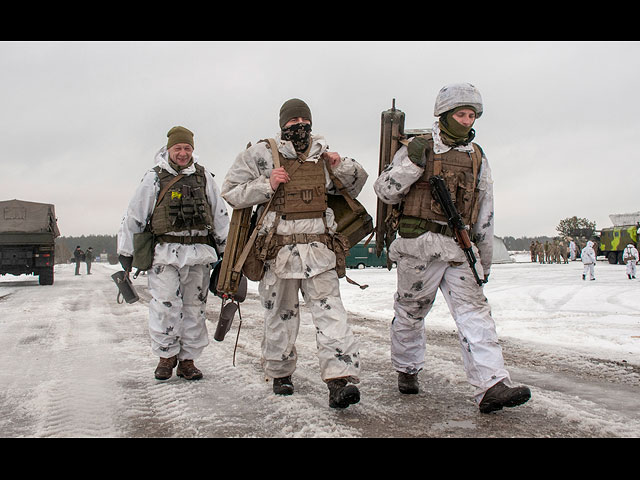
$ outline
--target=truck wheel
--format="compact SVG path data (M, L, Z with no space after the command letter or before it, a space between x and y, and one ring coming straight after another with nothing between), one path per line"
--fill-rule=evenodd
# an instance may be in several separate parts
M358 269L363 269L365 268L365 264L363 263L359 263L357 266Z
M54 270L53 266L48 268L40 271L39 278L39 284L42 285L52 285L54 282Z
M624 258L624 252L622 251L620 252L618 252L618 261L617 263L621 265L625 265Z
M609 252L607 256L609 264L616 264L617 262L617 252Z

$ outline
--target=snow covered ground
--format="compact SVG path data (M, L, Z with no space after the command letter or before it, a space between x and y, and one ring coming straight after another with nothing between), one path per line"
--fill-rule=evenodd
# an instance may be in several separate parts
M2 340L0 382L0 437L639 437L640 429L640 280L627 280L625 267L598 261L595 272L597 281L582 281L580 261L564 265L532 265L525 254L519 254L516 263L495 265L484 291L490 303L507 365L515 382L531 386L532 399L523 406L483 416L471 400L472 390L464 377L454 323L440 295L427 319L427 366L420 374L420 395L400 396L389 358L389 332L396 272L373 268L347 271L349 277L370 287L363 290L342 280L342 294L353 328L361 342L362 369L361 402L344 410L329 409L326 386L320 380L315 351L315 330L308 311L303 307L298 343L299 365L293 378L296 390L292 397L275 397L260 368L261 312L255 283L250 282L248 297L241 307L242 321L235 367L232 363L238 318L223 343L212 340L221 300L210 295L208 306L210 344L196 364L204 372L203 380L190 382L175 376L165 383L153 379L157 359L151 354L146 329L148 295L145 276L134 280L142 301L132 305L116 303L117 290L110 277L120 266L94 263L91 275L74 276L74 265L57 265L54 286L39 286L35 276L0 276L0 328Z

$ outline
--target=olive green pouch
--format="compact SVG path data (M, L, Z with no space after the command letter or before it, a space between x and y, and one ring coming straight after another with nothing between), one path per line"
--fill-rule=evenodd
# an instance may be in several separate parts
M153 262L155 242L153 233L147 230L143 231L143 232L134 234L133 239L134 250L132 266L142 271L150 270Z

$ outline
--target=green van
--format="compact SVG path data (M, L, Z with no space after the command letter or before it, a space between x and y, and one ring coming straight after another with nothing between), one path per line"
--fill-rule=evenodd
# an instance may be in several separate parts
M346 268L356 268L361 269L367 267L386 267L386 249L383 250L379 259L376 255L376 247L375 242L369 242L369 244L365 246L365 242L360 242L351 248L347 257L346 258Z

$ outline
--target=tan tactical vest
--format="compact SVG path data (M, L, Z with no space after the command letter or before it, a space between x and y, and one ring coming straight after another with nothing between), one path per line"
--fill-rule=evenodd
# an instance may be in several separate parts
M178 232L186 230L208 230L212 228L213 222L211 214L211 207L206 196L206 180L203 167L195 163L196 172L185 176L174 184L166 193L154 210L151 221L151 229L156 236L171 232ZM155 167L160 183L160 192L170 182L174 175L159 167Z
M412 185L404 200L403 215L433 221L448 222L437 200L432 197L428 179L435 174L443 177L457 209L466 225L472 225L476 222L479 208L476 189L482 156L482 152L479 146L474 143L474 153L464 152L452 149L442 154L434 154L433 149L433 142L431 134L423 136L428 139L429 145L425 171L420 179Z
M323 216L327 208L327 202L326 181L323 161L304 161L298 167L288 183L282 184L276 193L273 202L273 209L285 219L318 218ZM287 171L291 171L291 166L299 160L295 159L285 159L279 151L280 163Z

